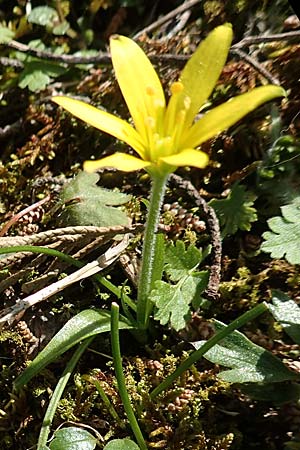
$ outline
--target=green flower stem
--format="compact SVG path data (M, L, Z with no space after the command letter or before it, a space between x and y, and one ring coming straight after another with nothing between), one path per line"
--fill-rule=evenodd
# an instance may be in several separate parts
M56 386L48 406L45 414L40 432L37 446L37 450L41 450L47 448L47 443L51 425L58 405L66 385L78 361L83 353L94 338L94 336L88 338L81 343L80 343L66 367Z
M243 314L232 322L222 330L217 333L213 336L197 350L195 351L172 373L149 394L152 400L158 395L165 390L179 377L197 361L208 351L215 345L234 331L263 313L269 309L266 303L261 303L249 311Z
M78 268L83 267L86 263L78 260L60 251L46 247L41 246L27 245L20 245L18 246L12 246L0 248L0 255L5 254L21 252L41 253L49 256L56 257ZM123 298L125 302L129 305L131 309L136 310L136 304L119 288L112 283L104 277L99 274L94 274L92 278L109 290L119 299Z
M114 365L120 396L127 416L131 427L134 434L137 442L141 450L147 450L147 446L134 413L128 394L126 387L125 377L123 372L121 352L120 353L119 330L119 307L116 303L112 303L111 308L111 341L112 353Z
M160 215L160 211L163 200L167 182L168 175L154 174L156 175L152 175L152 186L150 200L148 210L148 214L145 231L142 258L142 265L139 279L137 309L137 320L139 329L143 330L147 329L152 306L149 300L149 294L152 288L153 278L153 271L156 261L156 251L157 229Z

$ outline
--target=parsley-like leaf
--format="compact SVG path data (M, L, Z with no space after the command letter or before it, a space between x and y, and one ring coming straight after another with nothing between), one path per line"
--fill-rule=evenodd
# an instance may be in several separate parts
M5 26L1 25L0 26L0 42L1 44L9 42L13 39L15 34L12 30Z
M208 271L195 271L202 258L202 253L194 246L190 246L186 249L183 241L177 241L175 245L170 245L166 248L165 257L166 264L164 269L166 274L170 280L170 284L163 281L155 281L154 288L150 293L150 297L156 308L154 314L154 318L164 325L168 323L177 331L183 328L190 317L190 306L193 302L194 307L199 307L202 300L201 295L207 286L208 278Z
M185 249L185 245L183 241L177 241L175 245L171 244L167 246L165 254L165 260L166 264L165 271L172 281L177 281L181 279L189 271L196 268L202 259L202 253L199 249L192 245Z
M273 217L267 221L271 231L264 232L262 237L266 240L262 244L261 249L265 252L270 253L273 258L284 258L291 264L300 264L300 250L299 246L300 234L300 200L298 196L292 203L281 207L282 216Z
M223 236L236 234L237 229L249 231L251 228L251 223L257 220L256 210L253 206L256 196L252 193L246 190L244 186L235 183L232 188L231 191L226 199L214 199L209 202L209 205L214 208L219 219L222 230L222 234Z
M300 345L300 307L295 301L291 299L285 294L279 290L272 290L272 301L273 305L270 304L269 307L275 319L281 324L285 331L291 338L294 342Z

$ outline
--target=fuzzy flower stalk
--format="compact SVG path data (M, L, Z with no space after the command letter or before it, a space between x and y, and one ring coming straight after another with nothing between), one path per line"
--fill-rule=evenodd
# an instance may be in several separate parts
M116 77L132 118L133 125L118 117L78 100L63 96L54 97L53 101L87 123L125 142L135 151L135 155L118 152L98 160L84 162L84 170L95 171L103 167L111 167L124 171L146 170L152 178L152 188L145 232L142 263L138 292L137 315L138 326L146 330L151 312L151 305L148 299L153 283L153 268L155 264L156 233L159 216L168 176L180 166L191 166L203 169L208 163L208 155L199 149L201 144L231 126L247 114L265 102L284 95L283 88L272 85L258 87L247 93L237 96L205 113L199 120L195 120L196 116L211 95L225 64L232 41L232 28L228 23L214 29L200 44L183 69L179 79L170 86L170 97L168 103L158 76L150 61L140 47L132 40L123 36L113 36L110 41L111 58Z

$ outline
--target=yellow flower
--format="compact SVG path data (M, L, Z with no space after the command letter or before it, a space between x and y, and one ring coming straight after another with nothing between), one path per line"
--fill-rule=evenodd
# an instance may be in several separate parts
M112 61L117 79L131 115L134 126L115 116L83 102L68 97L60 96L52 98L56 103L87 123L125 142L134 149L138 156L121 153L117 153L99 160L85 162L84 167L86 171L95 171L102 167L112 167L125 171L132 171L144 168L151 173L169 174L179 166L192 166L204 169L208 162L208 156L196 147L232 125L261 104L274 98L284 95L283 89L272 85L256 88L245 94L237 96L205 113L199 120L195 121L196 115L212 93L227 58L232 39L232 28L228 24L215 28L200 45L184 67L179 80L173 83L170 88L171 96L167 105L162 86L157 74L148 58L139 46L132 40L123 36L112 36L110 44Z

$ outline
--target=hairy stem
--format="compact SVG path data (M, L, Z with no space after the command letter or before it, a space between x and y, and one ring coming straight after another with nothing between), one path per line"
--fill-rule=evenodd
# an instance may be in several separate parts
M153 278L153 268L155 267L156 257L156 252L157 228L159 220L161 207L164 196L168 175L160 175L156 174L153 178L150 200L149 204L147 221L145 231L142 258L142 264L138 288L137 317L138 327L143 330L147 329L151 310L151 305L149 299L149 294L152 288Z

